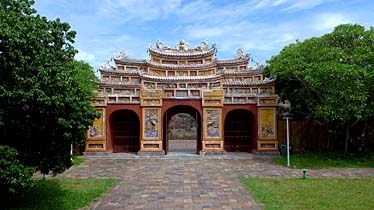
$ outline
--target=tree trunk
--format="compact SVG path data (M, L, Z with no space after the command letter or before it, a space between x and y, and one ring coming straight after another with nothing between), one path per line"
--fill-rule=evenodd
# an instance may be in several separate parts
M346 157L347 153L348 146L349 132L349 122L347 122L346 131L346 137L345 146L344 157Z

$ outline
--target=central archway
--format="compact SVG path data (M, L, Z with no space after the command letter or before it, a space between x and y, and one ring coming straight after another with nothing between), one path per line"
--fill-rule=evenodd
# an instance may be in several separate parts
M118 110L111 114L110 119L110 126L111 134L113 141L113 152L117 153L118 152L138 152L140 148L140 126L139 119L136 113L130 110Z
M189 106L179 105L168 109L164 114L164 118L163 143L164 150L166 154L170 152L178 152L198 154L201 149L201 118L199 112L195 109Z

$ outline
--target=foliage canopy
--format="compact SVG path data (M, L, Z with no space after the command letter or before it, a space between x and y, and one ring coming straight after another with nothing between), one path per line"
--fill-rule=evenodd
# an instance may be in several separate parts
M279 80L277 88L281 90L280 95L281 98L290 100L296 114L304 116L326 120L341 121L345 122L347 121L366 120L371 119L374 115L374 35L374 29L365 30L363 26L358 25L344 24L336 27L332 33L325 34L321 37L308 39L302 42L298 41L285 47L278 55L273 57L268 61L267 72L277 76Z
M23 166L21 162L17 158L17 152L15 149L5 146L0 145L0 158L1 156L0 163L0 195L7 197L10 195L22 196L29 190L33 187L33 182L31 178L34 171L34 169L30 167Z
M344 24L336 27L332 32L319 37L310 38L302 42L298 41L287 46L277 55L272 57L268 62L265 73L274 75L278 78L276 88L282 100L287 99L291 101L293 112L296 116L311 119L316 119L334 130L345 128L346 138L346 150L349 137L349 128L355 125L359 122L363 128L362 137L368 138L369 135L368 128L374 117L374 30L373 26L367 30L363 26L355 24Z
M63 171L71 165L70 144L79 143L85 139L87 128L98 114L89 102L95 97L93 91L96 87L97 78L88 64L73 60L77 51L73 47L74 39L76 32L70 30L69 24L62 22L58 19L52 21L38 15L32 7L34 0L5 0L0 2L0 134L1 144L9 145L17 149L22 160L26 165L35 167L43 173L47 174L51 171L55 174Z

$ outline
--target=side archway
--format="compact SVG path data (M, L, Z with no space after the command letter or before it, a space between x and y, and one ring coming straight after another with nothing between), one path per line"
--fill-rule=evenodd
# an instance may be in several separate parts
M227 113L224 124L224 150L228 152L250 152L252 148L252 128L254 117L250 111L242 109L236 109Z
M110 129L111 135L113 142L113 152L117 153L120 152L138 152L140 148L140 123L139 119L137 115L134 111L128 110L119 110L112 113L110 117Z

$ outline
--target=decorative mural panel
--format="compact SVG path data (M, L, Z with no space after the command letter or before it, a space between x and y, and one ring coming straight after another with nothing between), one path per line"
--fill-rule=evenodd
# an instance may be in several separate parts
M277 106L277 98L273 97L267 97L265 98L259 98L259 105L262 106Z
M223 141L221 140L210 140L208 141L203 141L202 146L204 151L223 151Z
M207 83L191 83L186 87L190 88L194 88L203 89L207 88Z
M155 87L155 83L149 82L144 82L144 87L148 89L154 89Z
M221 136L222 123L221 122L221 109L205 109L204 112L204 135L205 139L215 139L215 140L223 138Z
M156 140L160 139L160 117L160 109L156 108L144 108L143 111L143 139L149 139Z
M266 108L261 108L259 111L259 126L258 130L259 138L262 139L275 139L276 137L276 121L275 123L276 118L275 113L275 108L271 108L265 109Z
M162 96L162 90L154 89L156 90L141 90L141 97L148 98L161 98Z
M162 106L162 90L156 89L154 90L141 90L141 95L140 93L141 99L141 106Z
M88 133L88 139L104 139L105 135L104 111L105 110L101 109L96 110L101 113L100 116L100 118L95 119L92 126L89 126Z
M223 106L223 99L219 98L220 99L212 100L213 99L209 100L203 99L203 106L215 106L215 107L219 106Z
M188 90L176 90L176 97L188 97Z
M274 152L278 151L278 141L272 141L267 140L265 141L258 141L257 143L257 147L258 151L269 152Z
M204 90L203 93L204 98L219 97L219 98L223 97L224 93L223 95L223 89L218 89L220 90Z
M174 90L164 90L164 94L163 97L174 97Z
M200 97L200 90L191 90L191 96Z
M96 97L96 100L91 103L95 106L99 106L97 107L102 106L106 106L107 104L106 98L104 97Z
M162 99L155 99L149 98L151 99L146 98L142 98L141 101L141 106L162 106Z
M205 106L215 106L215 107L219 106L223 106L223 89L220 89L216 90L203 90L203 101L202 105Z

